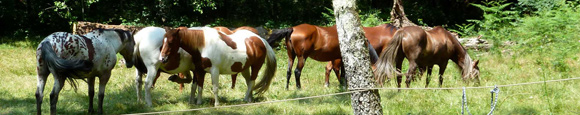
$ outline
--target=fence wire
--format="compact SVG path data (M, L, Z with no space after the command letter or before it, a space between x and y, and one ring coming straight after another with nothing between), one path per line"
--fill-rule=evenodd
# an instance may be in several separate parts
M235 107L250 106L257 105L274 103L308 99L325 97L332 96L340 95L349 94L357 92L372 90L445 90L468 89L474 89L495 88L491 91L492 95L492 99L495 92L496 93L495 97L492 101L491 111L487 114L493 114L493 110L495 109L495 105L497 104L497 93L499 93L499 87L508 87L526 85L545 83L554 82L559 82L563 81L576 80L580 79L580 77L575 77L573 78L560 79L554 80L550 80L533 82L521 83L501 85L490 86L474 87L463 87L441 88L361 88L349 89L350 91L343 92L330 94L313 96L296 98L291 99L279 100L270 101L254 103L250 103L234 105L230 105L213 107L201 108L181 110L171 111L150 112L144 113L138 113L126 114L129 115L139 115L156 114L160 114L180 112L187 112L205 110L213 109L228 108Z

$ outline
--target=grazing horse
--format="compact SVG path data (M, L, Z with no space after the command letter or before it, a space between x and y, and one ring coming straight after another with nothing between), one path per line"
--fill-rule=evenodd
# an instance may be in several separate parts
M180 73L181 76L185 77L185 79L176 79L174 76L170 77L170 80L178 83L184 83L188 83L192 81L191 75L189 71L193 71L194 67L192 62L192 58L190 54L181 49L178 50L178 56L172 57L172 60L179 60L168 63L163 63L158 59L161 52L161 47L163 44L163 40L166 30L162 28L156 27L146 27L137 32L134 37L135 39L135 57L136 77L135 81L138 100L139 102L141 99L142 80L142 76L146 71L145 92L145 100L148 106L152 106L151 95L151 89L154 84L156 80L159 76L160 72L163 72L171 74ZM190 96L190 100L194 99ZM184 84L181 84L181 88ZM193 91L195 89L190 89Z
M218 92L219 74L236 74L241 72L245 79L248 87L244 100L251 102L253 97L252 91L256 90L257 95L263 94L269 88L275 73L277 64L274 52L267 42L256 34L246 30L241 30L231 35L227 35L212 28L204 28L201 30L188 30L182 27L168 31L165 35L161 54L159 58L165 63L170 63L173 57L177 56L177 52L180 47L192 55L193 63L196 67L194 74L200 88L196 103L201 104L201 99L203 83L203 79L206 72L210 72L212 81L215 102L215 106L219 105L218 96ZM260 69L265 62L266 70L263 76L256 86L253 85Z
M50 114L56 114L56 107L60 91L63 87L67 78L75 90L76 88L76 83L74 79L87 79L89 95L89 113L93 113L94 82L96 77L99 77L98 108L98 113L104 112L102 108L106 85L111 75L111 72L117 61L116 53L120 53L126 61L126 66L129 68L133 66L133 61L134 43L133 38L130 32L116 29L112 30L98 29L83 35L74 35L70 33L62 32L56 32L50 35L43 40L38 47L36 55L37 61L37 67L38 81L36 94L37 114L41 114L41 106L43 98L43 91L48 75L52 73L55 80L53 89L50 95Z
M386 49L392 37L397 30L397 27L394 26L390 24L384 24L379 26L371 27L363 27L363 31L364 31L366 37L370 43L372 47L376 52L371 52L369 53L374 53L376 54L371 54L371 56L378 54L379 54ZM328 87L329 83L329 76L331 71L335 72L336 76L338 76L341 74L339 70L341 66L340 65L341 61L340 60L336 60L328 63L326 67L325 78L325 86ZM374 64L376 60L374 60L373 62L372 60L373 68L374 70Z
M436 27L428 31L426 31L419 27L415 26L408 26L400 29L396 32L392 40L381 56L377 63L377 67L374 73L378 81L382 85L386 75L390 80L395 75L397 75L397 87L401 87L402 75L400 71L404 57L409 61L409 68L406 74L406 85L408 88L417 68L420 73L427 71L426 83L425 87L427 87L430 81L430 77L432 69L435 64L440 67L439 74L439 87L441 87L443 82L443 75L449 60L451 60L457 64L462 73L462 77L464 81L468 78L475 79L479 82L479 75L478 60L472 61L466 50L455 37L452 36L450 32L439 26ZM393 65L394 62L396 65L396 71Z
M286 89L288 89L291 75L291 70L293 66L295 57L297 57L298 64L294 72L295 72L296 85L298 89L301 89L300 76L301 78L301 72L304 66L305 62L308 57L318 61L331 61L337 63L338 67L342 66L340 49L339 48L338 34L337 33L336 26L326 27L321 27L308 24L303 24L278 31L272 34L268 40L270 45L274 45L276 41L286 38L285 42L288 55L288 61L287 80ZM345 80L343 74L339 75L335 70L338 80L341 86L346 86L346 78ZM371 58L377 58L376 54L372 56L375 51L370 45L366 45L369 47L369 53L371 53ZM344 73L343 67L340 72Z

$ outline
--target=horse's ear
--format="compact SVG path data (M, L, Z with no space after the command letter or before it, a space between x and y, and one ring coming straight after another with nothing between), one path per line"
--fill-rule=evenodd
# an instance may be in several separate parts
M475 67L477 67L479 62L479 60L476 60L473 65Z

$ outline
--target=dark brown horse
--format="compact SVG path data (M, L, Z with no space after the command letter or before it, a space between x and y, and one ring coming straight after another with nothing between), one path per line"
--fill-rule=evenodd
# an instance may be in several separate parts
M397 27L394 26L390 24L384 24L379 26L371 27L363 27L363 31L365 32L365 37L367 38L371 45L374 49L376 54L379 54L386 49L394 34L397 30ZM340 74L338 70L340 69L340 65L341 61L339 60L337 61L332 61L328 63L326 67L325 78L325 86L329 86L329 74L333 69L336 75L337 76L341 75ZM375 66L373 64L373 70Z
M402 77L400 72L404 58L408 60L409 64L409 68L406 74L406 84L408 88L411 80L412 80L416 70L419 69L419 73L427 71L426 83L425 87L427 87L429 83L433 65L437 64L440 68L439 73L439 85L441 88L443 81L443 77L448 61L451 60L457 64L462 73L462 77L464 81L469 78L476 79L479 83L479 74L478 61L472 61L466 50L459 42L456 38L452 36L450 32L439 26L436 27L429 31L425 31L421 28L416 26L411 26L407 27L403 27L396 32L393 39L385 50L381 55L375 71L375 76L380 84L383 84L386 75L390 79L395 75L397 75L397 87L400 87L400 83L402 82ZM396 70L393 66L394 62L396 65Z
M336 26L326 27L321 27L308 24L303 24L278 31L272 34L268 40L268 41L272 46L277 41L283 38L286 38L285 42L288 55L288 59L287 82L286 88L288 89L288 84L290 80L291 74L291 70L294 63L294 59L298 58L297 68L295 69L296 83L298 89L302 88L301 87L300 78L302 69L303 69L305 62L308 57L318 61L330 61L337 62L337 65L342 65L341 60L341 55L339 47L338 36ZM341 86L345 86L346 81L345 81L344 77L335 71L338 79ZM370 53L375 52L372 47L369 46ZM377 56L370 56L373 57Z

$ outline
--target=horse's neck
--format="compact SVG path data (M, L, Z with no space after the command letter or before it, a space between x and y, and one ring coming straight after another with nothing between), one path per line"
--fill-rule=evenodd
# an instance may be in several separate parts
M467 68L468 70L470 65L471 67L472 61L472 60L465 49L462 49L464 48L460 46L461 49L456 49L456 55L453 55L457 57L457 61L455 61L457 64L459 68L462 72L463 73L465 73Z
M203 36L205 36L203 30L190 30L188 31L180 34L181 36L180 38L181 42L180 47L186 51L189 52L191 52L195 50L198 50L206 45L205 41L208 39ZM217 33L217 30L216 31Z
M112 33L114 34L101 34L101 36L97 38L101 41L104 46L101 47L111 47L115 52L119 52L121 49L122 42L117 33ZM113 32L115 31L110 31Z

